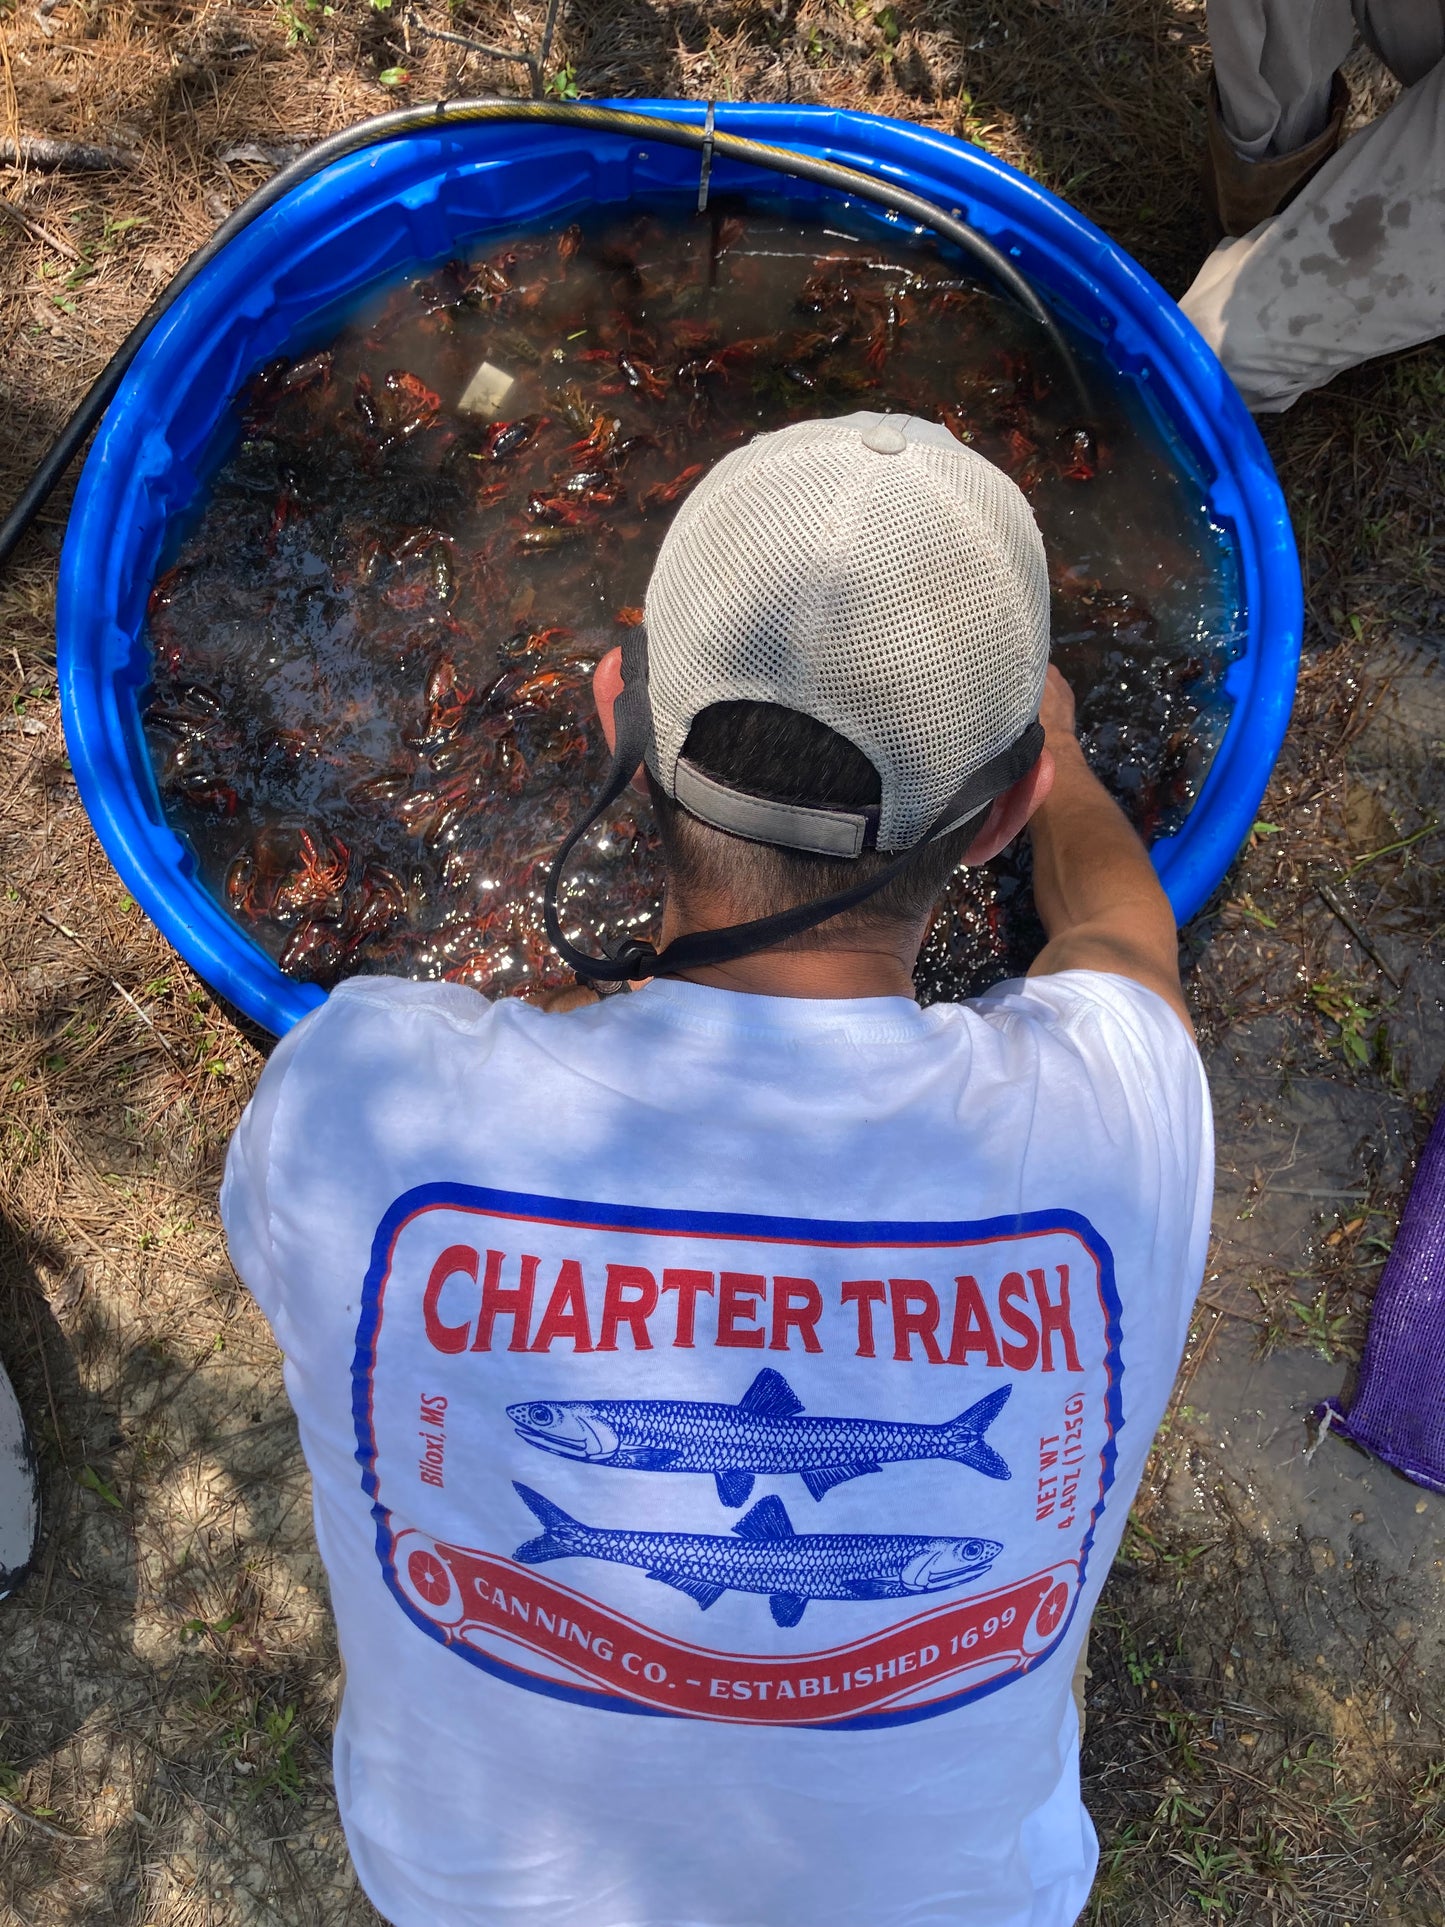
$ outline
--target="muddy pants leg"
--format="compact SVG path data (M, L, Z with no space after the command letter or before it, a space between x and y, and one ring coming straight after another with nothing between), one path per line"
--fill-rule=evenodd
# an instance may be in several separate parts
M1285 209L1238 238L1224 241L1207 260L1179 305L1215 350L1251 410L1277 413L1348 366L1431 339L1445 329L1445 59L1424 77L1406 90L1384 116L1342 145ZM1445 20L1433 0L1413 0L1419 14L1435 17L1441 51L1445 51Z

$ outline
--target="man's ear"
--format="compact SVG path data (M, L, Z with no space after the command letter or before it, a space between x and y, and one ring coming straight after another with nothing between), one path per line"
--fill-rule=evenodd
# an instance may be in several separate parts
M615 750L616 740L615 706L623 688L622 665L622 651L617 645L604 654L594 669L592 680L592 690L599 720L609 752Z
M624 686L622 671L622 650L615 645L601 658L593 672L592 687L598 718L610 753L616 746L615 706ZM643 795L647 793L644 769L640 766L631 780L633 788Z
M971 867L985 864L1011 842L1046 799L1053 786L1055 770L1051 752L1045 748L1031 769L1012 786L995 799L962 860Z

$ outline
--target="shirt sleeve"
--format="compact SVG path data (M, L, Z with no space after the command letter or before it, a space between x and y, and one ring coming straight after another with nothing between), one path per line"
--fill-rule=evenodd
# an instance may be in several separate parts
M274 1328L279 1307L279 1293L273 1260L269 1199L271 1152L278 1111L292 1066L306 1037L323 1018L327 1007L323 1005L301 1021L276 1044L228 1147L219 1200L220 1213L232 1265Z
M472 1031L489 1020L497 1006L465 986L385 977L360 977L347 980L277 1043L231 1141L220 1192L220 1211L232 1265L284 1344L285 1282L275 1256L273 1196L284 1188L286 1172L278 1169L277 1144L292 1144L325 1128L327 1114L352 1086L360 1065L384 1062L393 1074L401 1057L424 1083L427 1060L416 1031L397 1023L406 1014L422 1020L434 1051L444 1051L453 1025L463 1023Z
M1102 972L1075 970L1000 983L976 1001L975 1008L986 1021L994 1024L1021 1020L1040 1025L1061 1041L1092 1056L1102 1046L1117 1066L1130 1072L1131 1082L1162 1121L1177 1116L1181 1102L1192 1113L1207 1090L1198 1049L1183 1020L1158 994L1131 979Z
M1161 1228L1171 1225L1163 1243L1176 1249L1193 1283L1183 1310L1185 1321L1205 1263L1211 1221L1214 1178L1214 1140L1211 1101L1203 1064L1192 1036L1176 1012L1155 993L1129 979L1092 971L1073 971L1001 984L978 1001L977 1011L991 1026L1032 1035L1036 1053L1051 1062L1055 1091L1062 1094L1044 1133L1050 1157L1058 1159L1060 1116L1068 1116L1068 1128L1086 1138L1095 1157L1103 1146L1118 1178L1148 1200Z

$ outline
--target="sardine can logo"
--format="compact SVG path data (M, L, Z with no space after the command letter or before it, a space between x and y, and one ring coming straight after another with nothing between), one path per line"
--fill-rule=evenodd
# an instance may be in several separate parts
M1068 1630L1113 1472L1121 1410L1120 1313L1110 1249L1084 1217L1064 1210L954 1223L857 1223L643 1210L434 1184L399 1197L378 1226L359 1319L353 1377L357 1449L384 1581L411 1622L471 1666L518 1686L614 1711L754 1723L868 1727L928 1717L1000 1689L1047 1660Z

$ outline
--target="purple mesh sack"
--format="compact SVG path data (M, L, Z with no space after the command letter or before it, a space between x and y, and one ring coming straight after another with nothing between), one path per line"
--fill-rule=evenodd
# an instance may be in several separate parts
M1445 1493L1445 1111L1443 1107L1432 1126L1376 1295L1355 1394L1347 1415L1334 1399L1326 1402L1326 1421L1336 1431L1422 1485Z

